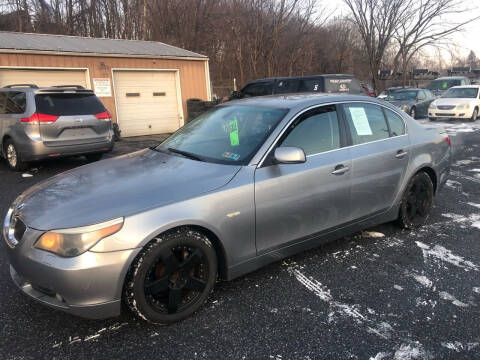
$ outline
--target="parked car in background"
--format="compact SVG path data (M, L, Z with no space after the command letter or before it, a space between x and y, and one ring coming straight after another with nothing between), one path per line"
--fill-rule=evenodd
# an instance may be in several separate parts
M460 76L455 77L444 77L438 78L432 81L427 87L436 97L439 97L449 89L455 86L462 86L471 84L469 77Z
M376 97L375 92L372 86L365 82L360 82L361 85L367 95L371 97Z
M385 99L389 96L388 95L396 91L405 89L412 88L412 86L398 86L396 87L391 87L384 90L379 94L377 98L380 99Z
M111 116L102 103L91 90L87 90L80 86L57 86L41 88L35 85L10 85L0 89L0 153L7 161L8 166L14 170L24 170L30 161L74 155L85 155L89 161L95 161L100 159L104 153L112 150L114 145Z
M467 119L474 121L478 118L480 106L480 85L470 85L468 86L461 86L453 87L443 94L442 97L431 103L428 112L429 119L434 121L440 118Z
M387 102L368 97L337 94L297 94L290 96L261 97L225 102L187 124L158 146L77 168L41 183L23 193L12 203L4 222L4 234L12 279L22 292L48 306L84 317L103 318L120 314L122 299L137 316L153 323L170 323L184 319L200 308L212 290L218 275L229 281L282 258L380 223L397 220L402 227L412 228L424 224L429 215L435 195L447 180L451 158L450 141L442 126L423 126Z
M277 94L300 93L310 92L315 93L319 92L330 93L347 93L351 94L366 95L359 81L353 75L343 74L327 74L323 75L317 75L294 77L284 77L260 79L249 82L241 91L233 92L230 99L239 99L249 97L261 96Z
M405 89L397 90L390 93L385 100L396 106L408 114L414 119L419 118L428 117L428 109L431 102L435 100L435 96L430 91L426 89L412 88L407 88Z

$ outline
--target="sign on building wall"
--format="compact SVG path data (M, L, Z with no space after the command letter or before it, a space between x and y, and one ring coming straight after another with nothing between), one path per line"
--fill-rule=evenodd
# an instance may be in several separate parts
M94 91L97 97L111 97L112 95L111 86L111 82L109 78L93 78Z

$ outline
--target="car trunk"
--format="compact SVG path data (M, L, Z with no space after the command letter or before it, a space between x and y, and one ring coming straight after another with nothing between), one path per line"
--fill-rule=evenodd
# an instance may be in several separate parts
M40 120L40 135L43 141L46 146L59 146L85 144L107 141L110 135L111 123L110 116L101 102L92 92L75 92L73 91L68 93L64 92L58 92L38 93L35 95L36 111Z

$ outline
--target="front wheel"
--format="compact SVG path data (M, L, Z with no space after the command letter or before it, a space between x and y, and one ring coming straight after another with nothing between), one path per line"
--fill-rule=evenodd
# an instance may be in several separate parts
M471 120L472 122L476 121L478 117L479 109L477 108L475 108L472 115Z
M424 225L428 218L433 204L433 185L430 176L424 172L418 172L409 182L402 198L398 221L403 228L415 228Z
M416 108L414 107L412 107L410 111L410 116L414 119L416 119Z
M212 290L217 276L217 262L215 250L207 237L201 233L187 229L183 229L178 231L165 234L155 239L139 254L128 272L124 290L124 299L131 311L141 318L155 324L170 324L184 319L196 311L205 301Z

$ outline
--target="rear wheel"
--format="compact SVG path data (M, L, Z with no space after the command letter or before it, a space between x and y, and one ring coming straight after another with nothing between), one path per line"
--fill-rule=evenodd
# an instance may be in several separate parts
M95 162L101 160L102 156L103 158L103 153L94 153L92 154L86 154L85 156L88 162Z
M433 185L430 176L424 172L420 172L413 177L408 184L405 192L402 198L398 220L401 226L405 228L415 228L424 225L430 213L433 203Z
M476 107L473 112L471 119L472 122L476 121L478 117L479 109Z
M128 272L124 290L124 299L131 311L141 318L155 324L168 324L182 320L196 311L205 301L212 290L217 276L217 261L215 251L209 239L201 233L186 229L163 235L157 238L151 243L139 254Z
M13 170L16 171L22 171L28 168L28 164L22 160L13 141L10 139L6 141L4 151L8 166Z

